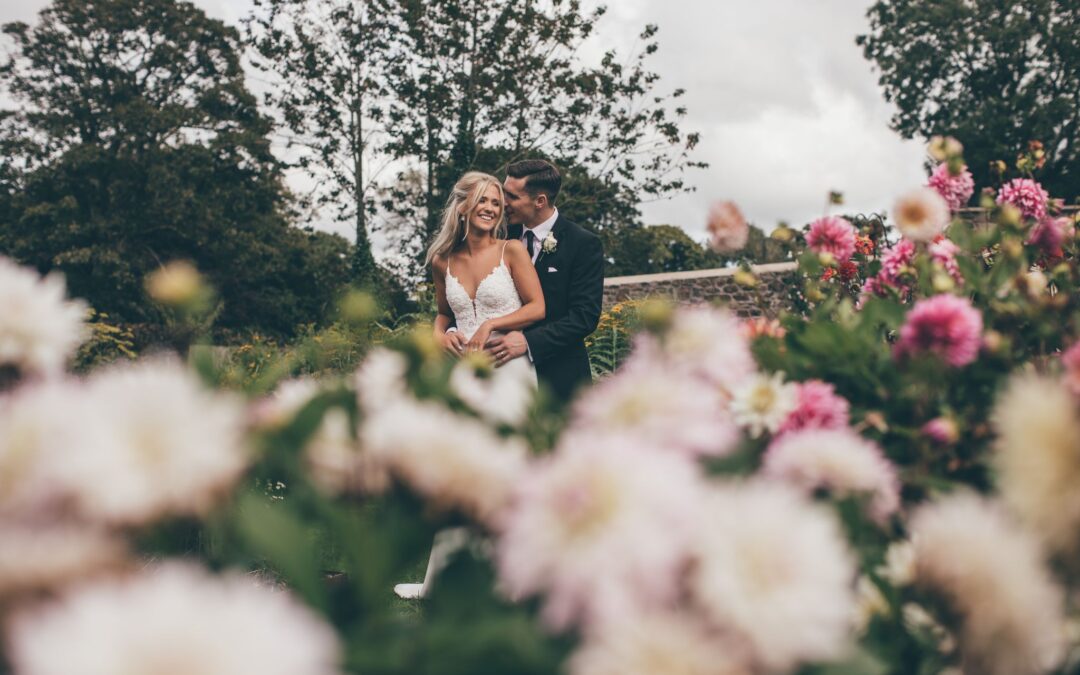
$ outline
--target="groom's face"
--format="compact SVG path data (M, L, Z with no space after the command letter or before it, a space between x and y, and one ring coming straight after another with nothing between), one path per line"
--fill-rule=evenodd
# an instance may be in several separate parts
M546 200L545 195L530 196L526 190L526 178L514 178L509 176L504 180L505 211L509 224L520 224L529 227L539 224L538 218L539 212Z

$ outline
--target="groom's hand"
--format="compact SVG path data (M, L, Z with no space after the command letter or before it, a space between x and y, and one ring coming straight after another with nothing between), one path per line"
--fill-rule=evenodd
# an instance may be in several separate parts
M526 354L528 347L527 342L522 332L518 331L513 331L493 339L487 343L486 350L494 360L496 367L501 366L513 359Z

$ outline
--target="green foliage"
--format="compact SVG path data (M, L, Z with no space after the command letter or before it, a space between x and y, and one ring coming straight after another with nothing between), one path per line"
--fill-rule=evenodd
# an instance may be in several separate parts
M225 329L255 328L286 336L298 323L321 322L347 275L346 244L340 238L291 229L285 219L286 196L267 136L271 126L245 87L237 33L189 4L158 0L77 2L58 0L41 12L37 25L8 24L3 29L16 48L0 69L0 82L21 107L5 114L0 135L12 161L0 176L6 221L0 232L0 251L44 271L58 269L67 276L69 288L118 322L161 323L161 317L144 296L144 276L170 260L189 259L213 282L225 304L218 324Z
M639 307L643 301L633 300L617 303L602 313L596 330L586 340L593 377L597 379L615 371L629 355L633 336L640 328Z
M1075 37L1080 31L1080 6L1070 0L1031 0L1021 3L954 0L880 0L869 9L870 31L857 39L867 58L876 64L886 99L898 108L891 125L907 138L949 134L963 142L968 163L978 185L990 185L995 176L988 168L991 161L1007 159L1033 139L1044 142L1048 158L1041 178L1050 193L1069 199L1080 196L1080 147L1075 140L1080 117L1075 95L1080 86L1080 54Z
M109 315L92 311L88 324L91 332L89 339L82 345L77 353L72 367L75 372L84 373L102 365L121 359L134 359L137 355L135 348L134 336L128 327L109 323Z
M679 129L686 112L677 102L684 92L660 93L656 75L646 68L647 59L657 49L655 25L643 29L640 48L627 58L608 51L597 64L583 61L580 48L606 12L603 8L587 11L578 3L505 3L492 0L422 3L411 0L372 0L368 2L261 0L247 23L249 40L258 53L257 65L284 83L270 91L266 100L280 112L290 148L319 185L314 204L333 205L340 220L353 219L358 235L357 255L365 255L367 230L382 230L402 258L399 273L414 282L425 275L418 265L439 224L439 217L453 183L469 169L500 173L508 163L528 157L547 157L566 170L566 185L559 202L576 220L599 230L638 222L640 199L662 197L688 190L683 173L705 165L689 159L699 136ZM386 165L402 167L394 176L382 175Z

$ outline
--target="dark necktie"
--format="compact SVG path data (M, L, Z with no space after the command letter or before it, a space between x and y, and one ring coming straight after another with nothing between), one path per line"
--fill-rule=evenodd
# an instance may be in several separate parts
M536 237L532 230L527 230L525 234L526 238L526 244L530 257L535 257L534 253L535 249L535 243Z

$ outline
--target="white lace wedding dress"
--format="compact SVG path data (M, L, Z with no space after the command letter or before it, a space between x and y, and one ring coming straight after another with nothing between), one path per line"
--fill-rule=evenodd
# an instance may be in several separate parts
M521 308L523 304L504 258L505 242L499 264L477 286L474 298L470 297L466 289L453 274L448 262L445 289L447 301L453 312L457 329L469 340L484 321L508 315ZM536 374L532 362L524 355L508 362L496 370L496 376L531 378L535 386ZM492 332L492 337L496 337L502 333Z
M473 298L453 274L448 262L445 289L447 301L453 312L457 329L469 340L484 321L508 315L521 308L523 304L505 260L505 242L499 264L478 285ZM427 595L434 578L446 563L452 553L468 543L468 534L465 528L453 528L438 532L435 537L423 584L397 584L394 591L402 598L418 598ZM511 360L496 370L494 377L526 378L536 388L537 382L535 368L526 355ZM491 337L499 336L500 332L493 332Z

